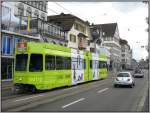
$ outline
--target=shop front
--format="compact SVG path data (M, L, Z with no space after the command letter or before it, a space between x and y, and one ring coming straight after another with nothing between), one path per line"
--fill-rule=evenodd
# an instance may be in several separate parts
M14 59L13 58L3 57L1 59L1 78L2 80L7 79L12 79L13 74L14 64L13 65Z

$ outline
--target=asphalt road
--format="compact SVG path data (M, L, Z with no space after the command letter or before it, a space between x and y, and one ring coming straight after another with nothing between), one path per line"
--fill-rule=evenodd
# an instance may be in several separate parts
M138 111L143 110L144 112L143 108L141 109L143 98L144 93L147 88L146 89L148 79L147 78L147 71L145 71L145 78L135 78L135 80L136 84L134 88L124 87L114 88L113 85L113 79L109 78L104 80L97 81L79 85L77 86L67 88L63 88L54 90L47 92L30 95L27 95L4 100L2 100L2 111L31 111L29 112L35 111L33 112L40 111L54 111L58 112L59 111L63 111L68 112L66 111L75 112L81 111L88 112L94 112L101 111L105 112L113 111L111 112L120 111L124 112L133 111Z

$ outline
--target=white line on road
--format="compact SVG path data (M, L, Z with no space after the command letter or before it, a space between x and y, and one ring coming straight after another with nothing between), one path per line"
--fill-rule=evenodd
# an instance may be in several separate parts
M38 96L34 96L26 98L19 99L14 101L15 102L25 100L37 97L43 96L45 95L36 95Z
M84 100L86 98L82 98L78 100L77 100L66 105L62 106L62 108L65 108L71 105Z
M109 89L110 88L105 88L103 89L98 91L98 93L101 93Z

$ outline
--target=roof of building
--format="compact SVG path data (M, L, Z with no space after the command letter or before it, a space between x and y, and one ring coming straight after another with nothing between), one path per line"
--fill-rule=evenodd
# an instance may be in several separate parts
M117 25L117 23L109 23L105 24L101 24L91 25L94 26L97 28L102 29L102 32L106 33L102 36L107 37L113 37L115 33Z
M126 40L122 39L121 40L120 38L119 43L124 45L125 43L127 46L128 42Z
M120 39L119 41L120 45L127 45L129 47L129 51L131 49L129 43L128 45L128 41L124 39Z
M88 22L81 19L71 14L66 14L62 13L59 15L55 15L49 16L47 17L47 21L50 22L54 23L62 27L64 27L62 28L66 31L69 31L72 27L75 21L76 20L77 20L87 25L89 25L89 23Z

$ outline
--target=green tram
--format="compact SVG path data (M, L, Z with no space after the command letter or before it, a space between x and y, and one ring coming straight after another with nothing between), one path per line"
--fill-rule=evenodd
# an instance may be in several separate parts
M33 92L37 90L47 90L59 87L66 86L77 85L77 84L85 82L94 80L103 79L107 77L107 58L105 54L98 54L92 53L88 51L82 51L69 48L58 45L51 44L47 43L25 42L23 43L18 43L17 46L15 53L15 66L13 80L14 87L15 91L17 90L21 90L28 89Z

